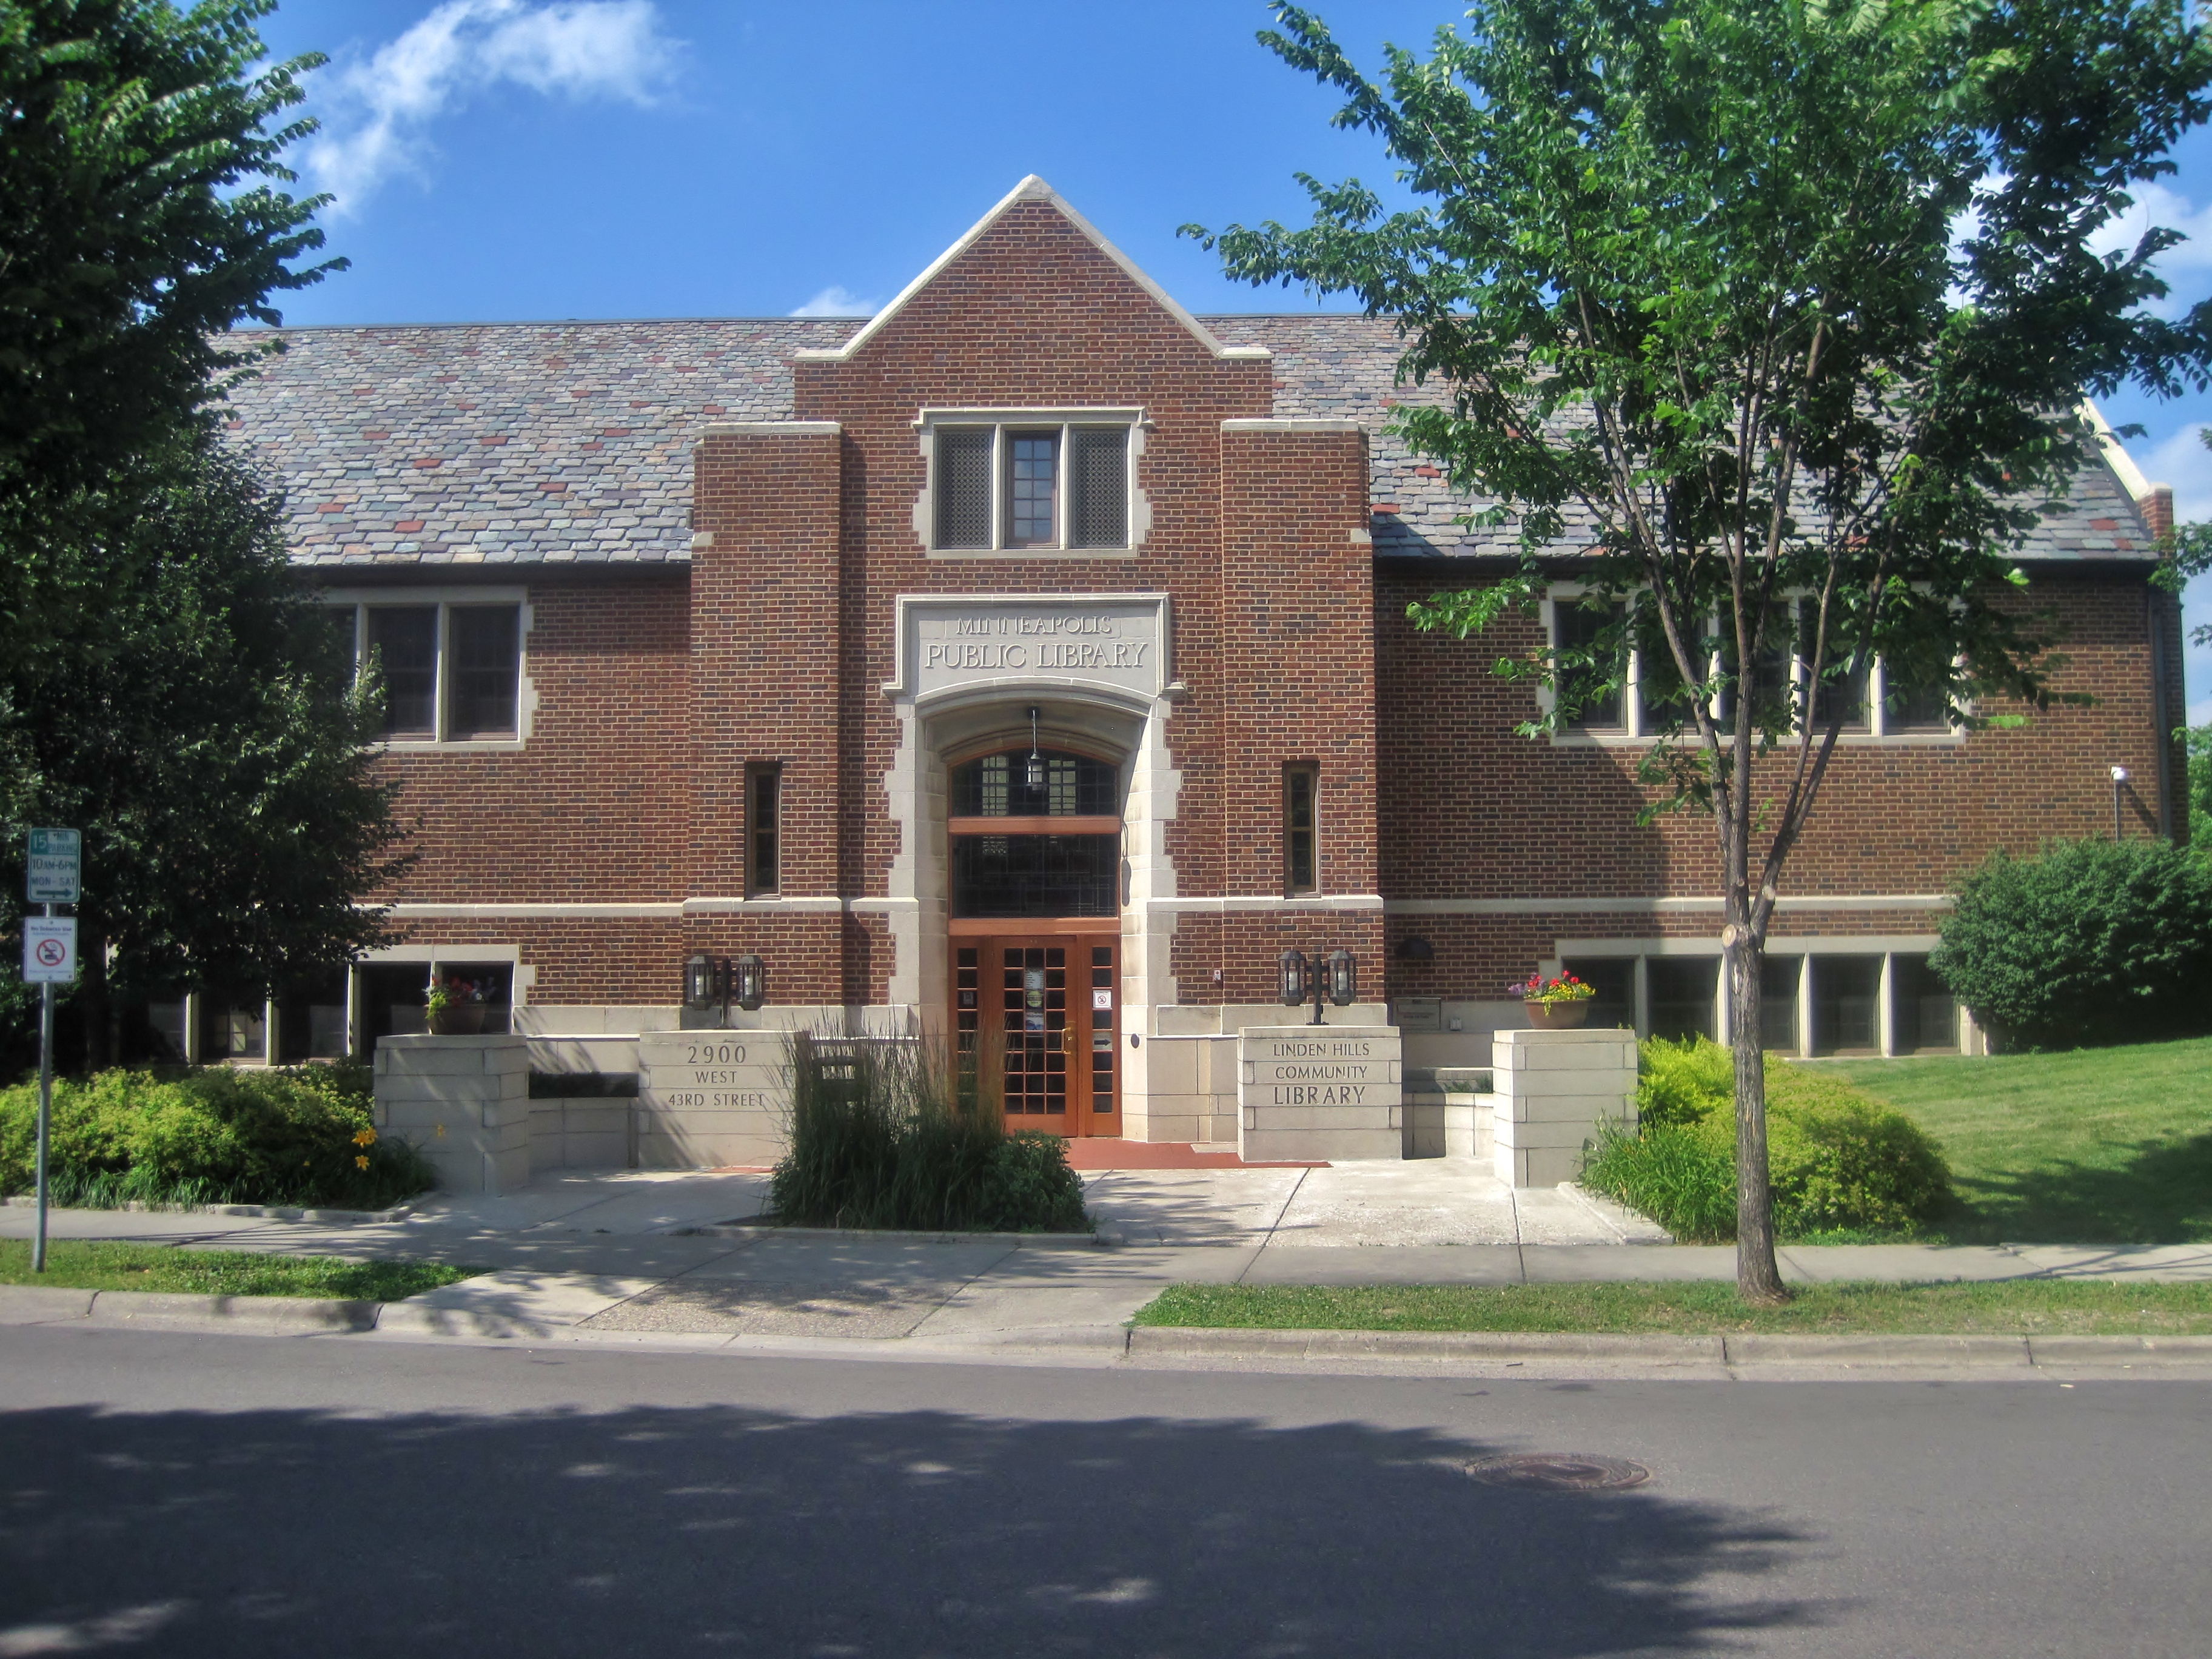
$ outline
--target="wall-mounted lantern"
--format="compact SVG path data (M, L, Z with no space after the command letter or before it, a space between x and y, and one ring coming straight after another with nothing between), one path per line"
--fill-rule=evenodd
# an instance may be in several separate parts
M1299 1006L1305 1001L1309 993L1307 961L1303 952L1295 949L1284 951L1279 959L1280 1001L1285 1006Z
M725 1012L732 1003L749 1012L758 1010L767 1000L765 962L759 955L749 953L733 958L715 957L702 952L688 956L684 965L684 1005L691 1011L704 1012L720 1006Z
M745 953L736 957L727 964L728 997L741 1008L750 1012L759 1010L767 1000L765 961L757 954Z
M1329 1001L1339 1006L1348 1006L1356 1000L1357 988L1356 962L1351 951L1340 948L1330 952L1327 961L1327 990Z
M705 1012L722 1000L719 991L716 958L704 953L693 953L684 963L683 997L684 1006L695 1012Z

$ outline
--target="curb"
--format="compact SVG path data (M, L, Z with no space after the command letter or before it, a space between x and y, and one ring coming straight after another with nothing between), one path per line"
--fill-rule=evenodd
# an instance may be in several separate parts
M1486 1332L1384 1332L1347 1330L1226 1330L1216 1328L1137 1326L1130 1329L1128 1352L1132 1357L1250 1358L1402 1358L1431 1360L1461 1358L1489 1362L1581 1358L1668 1366L1721 1366L1728 1363L1723 1339L1717 1336L1623 1335L1606 1334Z
M240 1204L192 1205L130 1201L111 1208L123 1212L204 1214L303 1221L328 1224L362 1224L399 1221L416 1212L420 1199L380 1212ZM6 1207L36 1208L36 1197L19 1194L4 1199Z
M1796 1364L1875 1369L1888 1367L2029 1370L2045 1366L2185 1367L2212 1370L2212 1336L2018 1336L1967 1334L1731 1334L1696 1335L1484 1332L1458 1333L1267 1329L1137 1326L1130 1329L1128 1352L1133 1358L1467 1359L1490 1362L1580 1358L1658 1366L1763 1367Z
M663 1236L762 1238L787 1237L854 1242L876 1241L927 1243L992 1243L1012 1247L1091 1249L1114 1248L1122 1242L1118 1235L1097 1232L1077 1234L940 1231L802 1227L768 1224L732 1223L679 1227Z
M137 1291L91 1291L57 1287L0 1285L0 1325L64 1321L155 1328L242 1328L257 1334L362 1332L375 1328L383 1304L368 1301L286 1297L241 1297Z

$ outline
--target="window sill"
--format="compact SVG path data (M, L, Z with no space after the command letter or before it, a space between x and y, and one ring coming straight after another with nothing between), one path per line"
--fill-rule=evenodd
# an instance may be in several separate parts
M1133 547L1090 549L1033 548L1017 550L998 550L924 549L925 556L932 560L951 561L1061 561L1127 560L1138 557L1139 550Z
M525 740L520 738L456 739L389 738L381 740L377 746L384 752L396 754L492 753L520 752L525 747Z
M1963 746L1968 733L1955 730L1946 732L1913 732L1876 734L1863 732L1839 733L1837 748L1897 748ZM1554 748L1586 749L1630 749L1655 747L1660 740L1657 737L1615 732L1550 732L1550 742ZM1793 736L1775 745L1778 749L1794 745L1805 740ZM1694 744L1694 733L1683 734Z

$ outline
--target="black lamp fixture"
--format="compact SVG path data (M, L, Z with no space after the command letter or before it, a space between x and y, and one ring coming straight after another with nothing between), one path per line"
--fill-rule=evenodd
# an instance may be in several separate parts
M757 1011L767 1000L765 962L759 955L746 952L736 957L727 964L726 981L730 1000L747 1012Z
M1279 997L1284 1006L1297 1006L1310 999L1314 1012L1310 1024L1323 1024L1323 1000L1342 1007L1357 1000L1357 963L1352 952L1340 948L1330 951L1324 959L1319 953L1310 958L1297 949L1285 950L1279 958Z
M720 1000L716 958L701 951L687 957L684 963L683 999L684 1006L695 1012L706 1012Z
M1033 793L1042 793L1045 789L1046 772L1039 749L1038 732L1041 711L1037 706L1030 706L1025 712L1031 726L1032 745L1025 768L1025 785L1028 791Z
M766 1003L766 968L763 957L749 952L734 957L718 957L701 951L687 957L684 964L684 1006L695 1012L707 1012L720 1006L726 1014L731 1002L749 1012L756 1011Z

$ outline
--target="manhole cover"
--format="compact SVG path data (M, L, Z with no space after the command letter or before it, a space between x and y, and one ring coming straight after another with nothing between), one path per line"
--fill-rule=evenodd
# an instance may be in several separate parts
M1468 1475L1488 1485L1528 1489L1569 1491L1619 1490L1640 1486L1651 1479L1650 1470L1631 1461L1595 1455L1537 1453L1500 1455L1475 1461L1466 1467Z

